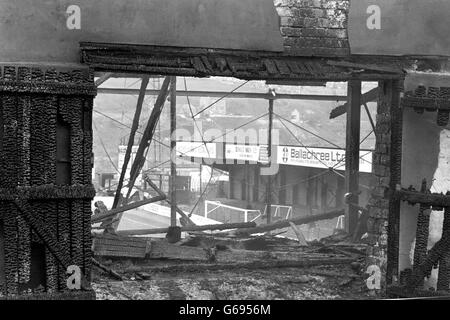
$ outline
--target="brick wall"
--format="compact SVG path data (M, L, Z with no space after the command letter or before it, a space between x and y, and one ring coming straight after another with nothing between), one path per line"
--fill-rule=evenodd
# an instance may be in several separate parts
M313 56L348 56L350 52L348 40L347 25L350 0L273 0L280 18L280 30L284 40L285 54L290 55Z
M402 138L402 112L399 106L401 86L400 81L380 81L376 123L377 139L373 159L373 171L376 178L376 187L372 189L371 196L368 204L369 216L367 225L368 231L368 247L366 259L367 266L379 266L381 273L381 290L385 289L386 285L396 281L398 274L398 259L388 259L388 257L395 257L398 253L398 242L400 203L389 195L390 189L395 189L397 185L401 183L401 160ZM392 244L388 248L388 236Z

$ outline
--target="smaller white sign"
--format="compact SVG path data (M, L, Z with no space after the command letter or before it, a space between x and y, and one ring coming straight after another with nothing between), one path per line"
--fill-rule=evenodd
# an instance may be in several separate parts
M216 144L214 143L192 142L178 141L176 145L177 157L188 157L209 158L216 158Z
M263 146L251 145L243 145L227 144L225 148L226 148L225 153L226 151L225 157L226 159L235 160L251 161L256 162L261 162L261 155L264 154L265 149L267 154L267 148Z

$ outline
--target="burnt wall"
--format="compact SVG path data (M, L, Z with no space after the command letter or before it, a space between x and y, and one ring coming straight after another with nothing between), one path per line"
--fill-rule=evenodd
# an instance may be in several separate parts
M95 194L91 181L92 132L91 124L94 92L93 75L87 68L0 65L0 257L0 262L4 268L0 268L0 295L12 296L20 294L54 293L66 291L66 267L59 257L65 257L68 263L79 266L88 281L91 264L91 236L90 232L91 200ZM58 243L62 252L55 256L52 241Z
M388 259L398 253L398 246L388 246L388 239L396 244L398 237L400 202L390 197L390 193L401 181L401 164L402 158L401 154L402 140L402 111L400 105L400 93L403 89L400 81L379 81L379 92L376 121L376 144L373 159L373 172L376 178L376 185L372 191L368 205L369 215L367 224L368 234L368 245L366 260L367 268L378 267L380 272L375 276L380 277L379 285L370 288L383 292L387 286L397 274L392 270L398 270L397 259Z
M413 186L416 190L420 190L423 179L427 179L428 189L432 184L434 174L438 167L438 163L440 150L440 133L443 129L436 124L436 112L419 114L411 108L404 109L403 155L402 168L402 186L405 187ZM410 254L414 240L416 236L417 220L419 209L419 205L411 205L407 203L402 203L400 223L400 271L410 267ZM445 193L448 190L441 190Z

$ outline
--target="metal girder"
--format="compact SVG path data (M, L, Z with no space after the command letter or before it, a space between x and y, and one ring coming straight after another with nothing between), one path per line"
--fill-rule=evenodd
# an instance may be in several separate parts
M274 98L267 93L238 92L228 93L230 92L212 91L189 91L177 90L176 95L178 97L207 97L220 98L225 96L228 98L257 99L278 100L282 99L291 100L305 100L328 101L347 101L347 96L339 95L318 95L296 94L283 94L277 93L277 96ZM109 88L98 88L97 92L100 94L105 94L138 95L140 91L137 89ZM159 90L146 90L146 95L159 95Z

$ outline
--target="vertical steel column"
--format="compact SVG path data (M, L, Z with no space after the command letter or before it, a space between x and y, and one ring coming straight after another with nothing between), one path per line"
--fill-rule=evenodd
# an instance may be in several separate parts
M269 97L269 118L268 139L268 153L269 167L271 167L272 163L272 138L273 116L274 99ZM267 217L267 224L271 224L271 216L272 194L272 178L270 174L266 177L268 178L268 182L266 188L266 195L267 211L266 209Z
M358 219L358 208L359 198L358 194L359 190L359 164L360 142L360 127L361 105L361 80L350 80L348 83L348 105L346 131L346 150L345 161L346 167L345 176L346 192L350 194L346 211L346 217L345 221L346 225L346 231L348 234L352 234L356 227Z
M175 135L176 127L176 77L172 76L170 82L171 85L170 90L170 120L171 144L171 165L170 188L171 210L171 227L176 227L176 191L176 155L176 139Z

